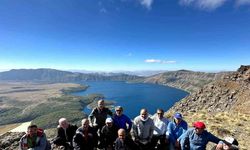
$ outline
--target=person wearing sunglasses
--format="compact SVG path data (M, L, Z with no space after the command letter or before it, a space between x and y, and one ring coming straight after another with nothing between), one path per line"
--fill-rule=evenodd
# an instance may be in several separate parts
M127 137L132 127L132 122L130 118L124 114L123 113L123 107L121 106L116 106L115 109L115 113L113 117L114 124L118 129L122 129L121 128L125 130L126 132Z
M158 108L156 114L152 116L152 117L154 124L155 128L153 133L152 142L152 147L158 149L165 149L167 143L166 134L167 130L167 126L169 122L169 120L168 119L164 117L164 110L159 108L159 110ZM159 143L159 144L156 143L160 142Z

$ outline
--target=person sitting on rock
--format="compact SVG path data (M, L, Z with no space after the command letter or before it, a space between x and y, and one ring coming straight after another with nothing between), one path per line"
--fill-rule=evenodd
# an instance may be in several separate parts
M206 127L204 123L199 121L198 121L193 124L193 126L194 128L189 129L178 139L181 145L181 150L206 150L206 146L208 142L212 142L217 144L220 140L220 139L212 134L206 130L205 129Z
M177 147L177 150L180 146L178 141L177 140L180 136L186 132L188 128L188 125L186 121L184 120L183 119L182 114L178 113L175 113L173 117L175 119L169 123L167 129L166 136L169 140L169 149L171 150L175 150Z
M226 137L226 138L218 143L217 146L216 146L211 150L239 150L239 146L238 146L239 144L237 140L235 138L231 137Z
M74 150L92 150L97 146L98 138L97 134L92 127L89 126L89 120L87 119L83 119L82 122L82 126L77 129L76 132L75 136L73 138L73 144Z
M103 127L100 134L100 143L99 148L104 148L106 150L111 150L113 149L114 141L116 140L117 136L117 131L118 131L117 127L113 125L113 121L112 118L107 118L106 121L106 125L104 126Z
M152 150L151 140L152 140L153 133L154 129L154 125L153 121L149 116L147 110L148 109L141 109L140 113L141 114L134 119L133 132L133 136L136 143L137 144L138 144L141 149L146 150Z
M121 129L118 130L118 137L115 142L114 147L115 150L138 150L138 147L137 146L132 139L127 136L126 137L126 132L125 130L121 128Z
M113 114L111 110L110 109L105 107L104 99L103 101L102 99L98 101L98 106L92 110L92 111L89 116L89 119L92 127L99 133L104 125L105 125L105 121L108 115L112 117L112 113Z
M168 119L163 116L164 114L164 110L162 109L157 109L157 111L155 115L153 116L152 117L154 124L155 128L153 134L152 141L152 145L153 147L157 147L157 149L166 149L167 141L166 136L167 128L169 121ZM159 143L158 145L156 144Z
M19 150L48 150L52 148L50 147L45 134L42 129L38 128L37 125L30 125L29 127L28 125L27 133L20 139L19 144Z
M55 145L59 146L63 146L65 150L69 149L73 149L72 141L77 129L77 126L69 124L66 118L63 118L59 119L59 124L57 130L57 134L56 138L52 140Z
M122 128L125 129L125 130L127 134L125 135L128 135L132 127L132 123L131 119L124 114L123 113L123 107L119 106L115 107L115 113L113 117L114 123L114 124L118 129Z

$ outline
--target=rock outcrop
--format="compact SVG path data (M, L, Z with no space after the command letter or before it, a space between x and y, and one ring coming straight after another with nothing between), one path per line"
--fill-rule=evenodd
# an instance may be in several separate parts
M26 133L24 132L8 132L0 136L0 149L3 150L17 150L19 145L19 141L21 137Z
M210 112L214 112L235 111L245 113L250 113L249 109L250 105L250 66L241 66L237 71L224 76L222 80L217 80L206 85L202 88L195 92L190 95L174 105L171 109L176 111L185 112L189 111L192 112L196 112L202 109L204 109Z

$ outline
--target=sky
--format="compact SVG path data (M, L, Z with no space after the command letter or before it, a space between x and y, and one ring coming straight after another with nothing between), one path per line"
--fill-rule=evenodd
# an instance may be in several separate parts
M0 71L4 70L25 68L29 69L44 68L50 68L64 70L83 70L104 71L127 70L125 71L146 70L175 70L184 69L198 71L234 71L242 65L250 65L250 0L0 0Z

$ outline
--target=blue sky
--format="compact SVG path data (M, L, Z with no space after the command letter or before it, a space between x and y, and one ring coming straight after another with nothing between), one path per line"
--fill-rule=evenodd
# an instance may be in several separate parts
M213 71L236 70L241 64L250 65L250 0L0 0L0 70L16 69L21 68L52 68L64 70L99 70L103 71L126 70L171 70L186 69L198 71Z

